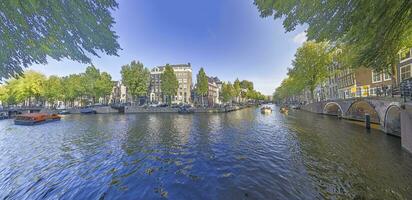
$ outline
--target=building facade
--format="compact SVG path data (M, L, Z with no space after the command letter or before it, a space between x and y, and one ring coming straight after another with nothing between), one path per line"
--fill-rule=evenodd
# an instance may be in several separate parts
M127 103L132 101L131 97L128 95L127 88L125 85L123 85L121 81L114 81L113 84L114 85L111 93L109 97L109 104L116 104L123 103Z
M208 77L208 87L207 102L209 107L212 107L217 106L221 104L220 97L221 81L216 77Z
M172 97L172 103L191 103L191 97L192 75L192 70L191 65L189 62L188 64L170 65L173 69L175 74L178 81L178 90L176 96ZM161 77L165 69L165 66L159 66L153 68L150 73L149 99L151 103L165 103L166 98L162 92L161 87Z
M401 82L404 80L412 77L412 48L409 48L409 49L402 51L399 55L400 62L399 63L397 67L398 72L398 76L397 77L400 83Z

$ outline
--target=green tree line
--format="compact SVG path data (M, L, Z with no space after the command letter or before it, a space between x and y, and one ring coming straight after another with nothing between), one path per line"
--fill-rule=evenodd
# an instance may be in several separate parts
M63 101L67 105L74 105L74 101L79 101L83 106L89 103L95 103L102 97L106 103L107 101L106 97L112 92L113 82L111 77L107 72L102 72L94 66L89 66L84 73L67 75L63 77L55 76L51 76L47 77L39 72L29 70L24 72L21 76L7 80L5 83L0 86L0 100L3 105L11 105L23 103L28 106L39 104L44 105L47 101L51 106L55 106L56 101Z

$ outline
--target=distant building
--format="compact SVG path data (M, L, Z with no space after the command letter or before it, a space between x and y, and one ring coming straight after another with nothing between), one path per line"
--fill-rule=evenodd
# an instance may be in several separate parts
M173 98L172 103L191 103L191 97L192 75L192 69L190 63L186 64L174 65L170 65L173 69L175 74L178 81L178 88L177 95ZM150 79L149 98L150 102L155 103L164 103L166 98L162 92L161 87L161 77L164 71L165 66L159 66L153 68L150 73Z
M207 102L209 107L213 107L221 104L220 98L220 94L222 82L216 77L208 77L208 87Z
M114 85L111 93L109 97L109 102L110 104L127 103L132 101L131 96L129 96L127 91L127 87L120 82L122 81L114 81L113 84Z

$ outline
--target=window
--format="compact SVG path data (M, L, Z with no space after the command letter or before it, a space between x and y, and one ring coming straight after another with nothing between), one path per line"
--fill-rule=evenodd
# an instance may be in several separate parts
M376 96L376 88L370 88L370 95L372 96Z
M403 80L411 77L411 65L405 65L407 66L402 66L400 69L400 78L401 82Z
M379 73L373 70L372 73L372 83L381 82L382 80L382 73Z
M356 95L357 97L361 97L362 95L362 88L361 87L357 87L356 90Z
M384 81L391 80L391 75L386 71L383 75Z

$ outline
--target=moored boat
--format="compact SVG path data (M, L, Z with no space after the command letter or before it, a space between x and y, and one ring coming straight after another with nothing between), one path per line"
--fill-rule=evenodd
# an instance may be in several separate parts
M60 116L56 114L38 113L28 113L26 114L22 114L15 117L14 123L17 125L35 125L49 122L58 121L62 118Z
M90 108L83 108L85 109L81 109L80 112L82 114L97 114L97 111Z
M70 114L70 111L63 109L64 110L59 110L58 114L61 115L66 115Z
M179 107L178 113L183 114L195 113L194 112L194 110L186 107L181 107L180 109Z
M261 108L261 113L264 114L268 114L272 113L272 108L268 107L269 106L265 106Z

